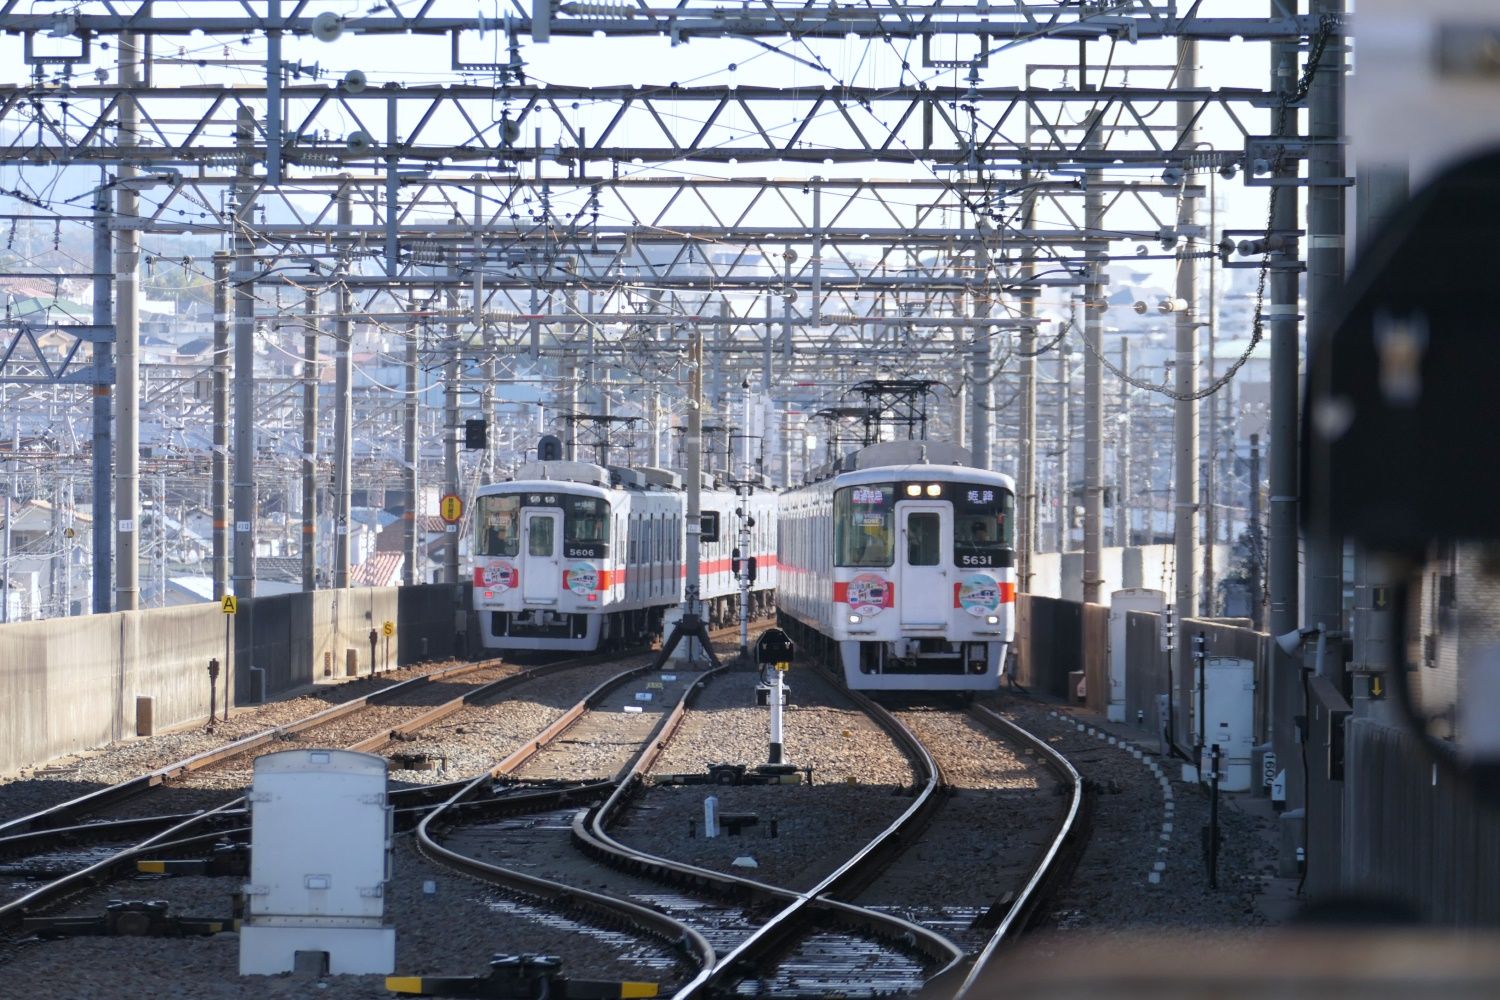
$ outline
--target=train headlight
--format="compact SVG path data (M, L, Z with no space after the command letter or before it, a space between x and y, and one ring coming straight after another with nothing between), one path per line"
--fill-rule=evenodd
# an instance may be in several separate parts
M907 485L905 491L907 496L912 497L919 497L921 494L921 485L913 483Z
M935 483L926 485L926 494L930 497L939 497L942 492L942 488L940 484Z
M862 618L859 614L853 613L848 614L848 620L849 624L858 624L862 622Z
M986 622L990 625L999 625L999 617L995 615L990 615L986 617Z

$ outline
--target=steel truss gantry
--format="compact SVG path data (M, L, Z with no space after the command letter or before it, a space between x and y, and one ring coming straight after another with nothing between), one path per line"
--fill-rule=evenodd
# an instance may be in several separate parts
M1065 323L1035 306L1044 296L1070 295L1097 309L1102 267L1118 243L1140 258L1196 259L1212 252L1192 213L1203 171L1245 169L1281 91L1190 85L1170 65L1138 68L1117 83L1086 48L1177 40L1302 42L1321 26L1311 17L1210 17L1174 0L893 5L887 9L690 2L666 9L643 4L515 3L500 17L452 17L450 4L375 5L365 14L339 18L303 1L205 5L187 17L158 4L84 3L41 14L13 0L0 4L0 34L20 37L29 79L0 85L0 167L101 172L91 198L37 198L12 190L28 214L90 226L96 235L94 278L122 277L108 253L111 238L214 236L232 251L230 324L236 345L235 483L253 483L258 439L291 440L297 400L248 367L257 348L296 352L286 336L331 343L341 399L352 394L346 364L358 341L414 370L479 376L467 402L451 384L439 434L451 436L460 407L494 412L488 379L543 378L555 388L561 410L599 368L669 391L689 380L688 342L702 328L710 405L730 397L724 387L752 374L783 410L814 411L861 377L938 380L954 403L937 421L990 458L995 379L1025 375L1045 329ZM804 75L790 84L763 69L723 83L673 82L670 63L639 84L534 77L553 49L602 44L742 45ZM107 293L89 322L47 323L44 330L74 344L59 367L31 348L42 325L7 322L0 381L90 381L101 394L115 381ZM444 53L449 80L413 83L350 58L329 78L287 54L315 37L351 46L399 37ZM824 56L842 42L867 43L885 59L889 78L868 84L838 77ZM1019 87L992 82L1022 43L1077 45L1078 63L1030 65ZM254 490L236 500L238 582L253 588ZM346 501L355 417L346 414L333 436L331 474ZM185 50L203 36L236 43L223 59ZM1013 419L1021 453L1034 452L1035 415ZM393 400L413 436L411 377ZM136 60L111 80L104 44ZM403 474L415 484L421 448L408 441ZM182 259L184 271L214 274L203 254ZM458 460L448 448L441 480L459 482ZM323 361L310 359L301 380L317 380ZM1035 409L1035 391L1004 404ZM396 416L372 401L384 429Z

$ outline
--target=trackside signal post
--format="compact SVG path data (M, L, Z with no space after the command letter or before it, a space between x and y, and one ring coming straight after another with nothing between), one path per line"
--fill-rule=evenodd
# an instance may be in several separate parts
M761 635L756 644L756 659L762 670L762 682L757 691L765 690L770 709L770 736L768 762L773 765L783 764L783 734L784 674L788 670L795 651L794 645L784 631L773 627Z

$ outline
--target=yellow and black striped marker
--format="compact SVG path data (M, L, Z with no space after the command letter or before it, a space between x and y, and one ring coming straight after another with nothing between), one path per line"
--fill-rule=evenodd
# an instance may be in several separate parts
M391 976L386 978L386 989L394 993L425 996L472 997L490 1000L528 1000L543 996L557 1000L627 1000L658 997L660 989L656 983L625 981L603 981L571 979L561 974L561 960L553 956L527 955L498 955L491 961L489 974L478 976Z

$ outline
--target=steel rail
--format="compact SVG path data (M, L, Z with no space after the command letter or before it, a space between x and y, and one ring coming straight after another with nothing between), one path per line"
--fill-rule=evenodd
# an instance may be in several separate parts
M1069 802L1054 834L1025 885L1018 893L994 932L970 964L961 983L950 994L936 981L934 995L952 996L956 1000L969 996L997 953L1014 942L1027 925L1044 895L1045 888L1057 878L1082 849L1085 839L1084 785L1081 776L1068 760L1047 742L1001 716L988 707L974 706L971 715L990 728L999 729L1036 750L1046 764L1060 776L1069 788Z
M268 729L155 769L144 774L59 804L0 824L0 839L12 834L64 824L126 800L182 775L199 770L280 739L356 712L370 704L380 704L400 693L405 693L436 680L446 680L495 665L498 659L447 668L401 682L375 692L344 702L290 723Z
M740 969L774 953L791 936L819 915L828 914L841 921L857 918L867 930L883 929L892 937L932 960L943 961L937 976L958 965L963 951L945 938L918 924L830 898L833 892L854 893L878 873L923 828L941 802L941 771L921 742L891 714L865 696L849 691L850 697L906 751L920 773L921 787L914 802L889 826L815 886L804 892L779 891L792 898L781 910L716 963L678 991L677 1000L703 996L722 987Z
M639 930L665 941L699 969L711 966L717 956L707 940L689 926L657 911L635 903L470 858L438 843L437 830L451 826L450 812L512 810L522 804L530 810L563 804L573 799L593 797L620 786L647 753L654 759L668 727L681 717L686 702L714 672L710 672L686 687L672 711L659 720L639 751L610 780L579 785L571 789L524 793L499 800L474 801L495 775L511 773L563 734L612 690L653 669L650 665L630 669L603 682L532 740L485 773L471 781L423 818L416 828L417 849L430 860L482 880L557 905L577 906L606 921L624 919Z

